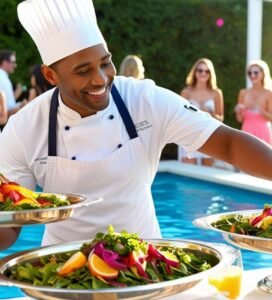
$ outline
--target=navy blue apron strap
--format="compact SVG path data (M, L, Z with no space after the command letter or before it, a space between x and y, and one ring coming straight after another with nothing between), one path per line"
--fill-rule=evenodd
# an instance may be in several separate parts
M48 156L56 156L57 154L57 137L56 139L57 130L56 125L57 127L57 113L59 104L58 97L59 92L58 88L56 88L52 95L50 108L49 117L49 125L48 144Z
M111 93L113 97L113 99L116 105L121 116L127 131L130 137L130 139L134 139L134 138L138 137L138 135L136 129L129 112L118 91L114 84L112 86Z
M59 104L58 97L59 91L57 87L52 95L49 114L49 123L48 146L48 156L57 156L57 113ZM114 85L112 85L111 94L120 114L131 140L138 137L137 131L125 104L122 99L118 91Z

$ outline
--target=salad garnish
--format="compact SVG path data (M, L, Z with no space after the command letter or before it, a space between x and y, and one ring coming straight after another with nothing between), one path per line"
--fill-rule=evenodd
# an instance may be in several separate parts
M13 211L29 209L50 208L62 206L71 205L67 197L51 194L41 193L37 193L22 186L15 182L9 181L4 175L0 174L0 211Z
M248 216L239 215L232 217L225 217L211 224L214 227L228 232L246 235L256 236L266 238L272 238L272 205L265 204L262 213L258 215Z
M192 275L209 269L218 263L218 258L213 255L205 253L195 249L185 249L174 246L155 246L141 239L137 234L124 231L120 233L114 232L113 226L109 226L108 233L98 233L95 239L89 243L85 243L76 251L54 254L42 257L36 262L28 262L14 266L8 270L6 275L10 278L40 286L74 289L97 289L113 287L124 287L141 285L160 282L179 278Z

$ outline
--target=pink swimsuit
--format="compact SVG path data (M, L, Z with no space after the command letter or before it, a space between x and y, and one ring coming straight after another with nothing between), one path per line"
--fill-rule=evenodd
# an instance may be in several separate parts
M242 126L242 130L251 134L261 139L271 145L272 145L272 135L271 122L267 121L259 112L258 110L253 110L247 109L243 112L244 120Z

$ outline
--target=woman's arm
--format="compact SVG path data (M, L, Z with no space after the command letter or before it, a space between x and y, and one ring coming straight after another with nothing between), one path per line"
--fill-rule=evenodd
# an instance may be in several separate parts
M216 89L218 90L215 90L215 95L214 99L215 103L215 111L210 113L213 117L222 122L223 122L224 118L224 105L223 94L221 90L220 89Z
M0 228L0 250L1 250L5 249L9 247L16 241L19 236L21 229L22 228L17 228L13 227L15 228Z
M272 92L270 91L267 92L266 105L266 109L264 109L261 107L259 107L260 112L267 120L271 122L272 120Z
M239 130L234 129L222 124L211 136L208 140L199 150L199 151L231 164L237 167L243 171L254 176L270 180L272 180L272 147L251 135Z
M6 124L8 116L7 107L6 101L4 93L3 94L0 90L0 125L2 125Z
M38 96L36 91L35 88L31 88L29 91L28 98L29 103L31 101Z
M244 98L246 90L245 89L241 89L243 90L240 90L238 97L237 104L235 107L235 111L236 119L239 123L242 123L244 119L243 115L244 103Z
M180 95L184 98L188 100L189 100L190 96L190 91L188 87L185 87L182 91L181 89Z

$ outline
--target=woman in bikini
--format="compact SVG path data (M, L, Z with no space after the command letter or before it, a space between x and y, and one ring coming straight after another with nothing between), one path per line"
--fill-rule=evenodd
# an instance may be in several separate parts
M224 114L224 110L223 95L221 90L217 86L216 76L214 67L212 61L206 58L201 58L195 62L188 75L186 79L186 87L180 92L181 96L189 100L191 104L204 111L210 114L215 118L223 122ZM195 164L200 164L208 166L212 166L215 160L198 152L185 153L185 151L181 149L181 153L180 158L183 162Z
M240 90L236 107L235 108L236 118L238 122L242 123L242 130L247 132L261 139L270 145L272 145L272 131L271 127L272 117L272 85L269 68L266 62L259 60L254 60L249 65L247 69L247 74L252 84L249 88Z

